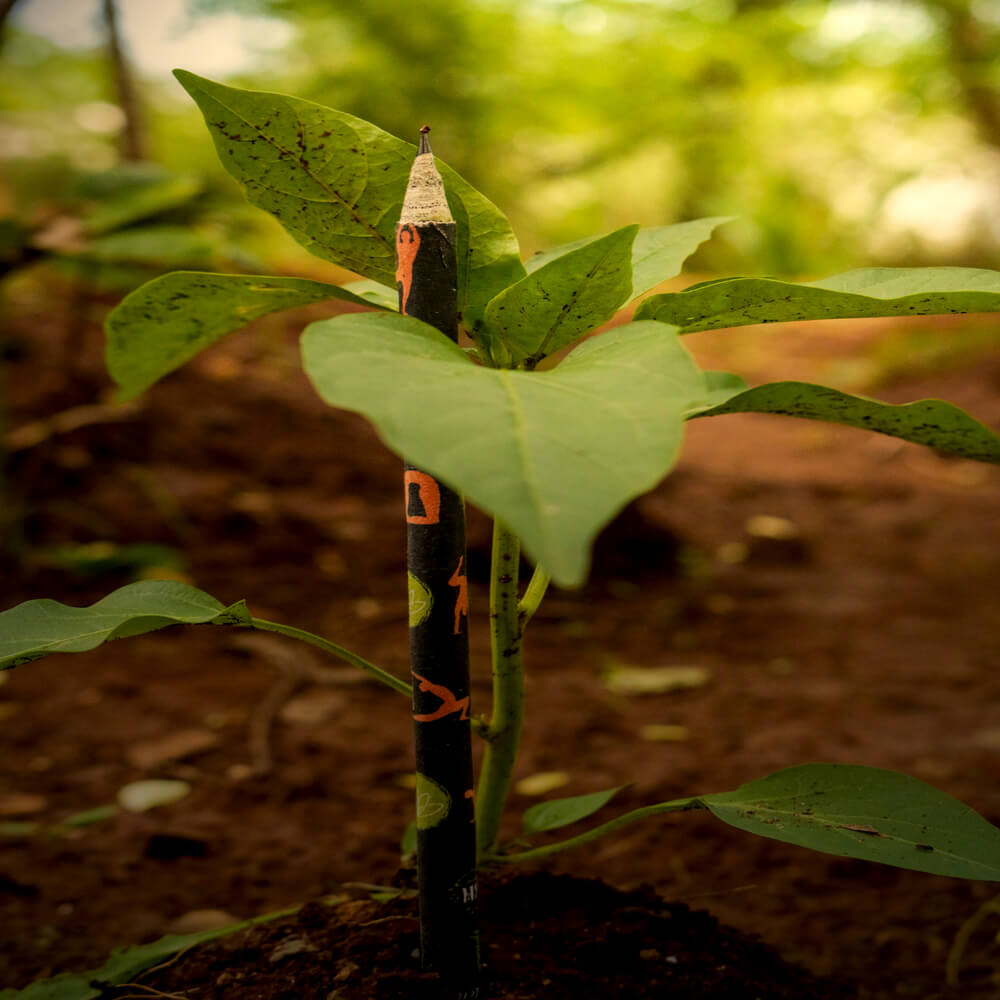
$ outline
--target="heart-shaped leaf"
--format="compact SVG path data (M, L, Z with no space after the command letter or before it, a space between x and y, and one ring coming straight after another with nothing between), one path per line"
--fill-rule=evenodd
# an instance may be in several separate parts
M273 214L293 237L314 254L384 285L395 287L395 231L416 148L361 119L303 100L278 94L235 89L178 69L174 74L201 109L224 167L244 186L248 201ZM489 200L443 163L438 163L458 229L459 309L467 326L474 328L489 298L524 274L517 242L506 218Z
M593 537L629 500L654 486L672 467L680 448L684 412L708 401L704 378L674 334L655 323L627 324L583 343L551 372L522 372L479 367L441 333L415 319L387 313L342 316L312 324L302 337L304 368L322 397L332 405L358 411L373 421L388 446L508 523L558 584L575 587L584 581Z
M619 307L627 301L632 289L632 246L639 227L627 226L604 237L588 241L576 249L553 259L503 291L489 302L485 315L486 336L503 344L516 363L527 359L532 366L542 358L569 344L613 316Z
M713 400L726 399L689 415L697 417L749 412L779 414L829 422L874 431L924 445L960 457L1000 465L1000 436L953 404L939 400L927 399L904 404L890 404L846 393L824 386L792 381L769 383L748 389L739 377L709 372Z
M210 345L261 316L286 309L332 299L337 299L368 307L375 305L371 300L334 285L299 278L221 274L181 271L160 276L130 293L110 314L106 322L106 360L110 375L120 387L123 399L134 397Z
M698 797L716 817L739 829L828 854L878 862L933 874L1000 882L1000 830L962 802L910 776L878 768L832 764L812 764L790 768L746 784L732 792Z
M530 807L523 815L522 826L524 834L533 834L555 829L577 822L595 813L611 800L624 786L618 787L597 792L547 801Z
M951 267L903 269L873 268L854 270L814 282L796 283L769 278L733 278L711 281L680 292L652 296L638 308L635 319L662 321L679 327L682 333L761 323L844 318L928 315L1000 311L1000 271Z
M111 639L135 636L172 625L208 623L228 624L249 623L250 619L243 602L227 607L209 595L191 586L173 581L151 581L133 583L123 587L88 607L71 607L49 599L32 600L0 613L0 670L14 667L50 654L88 651Z

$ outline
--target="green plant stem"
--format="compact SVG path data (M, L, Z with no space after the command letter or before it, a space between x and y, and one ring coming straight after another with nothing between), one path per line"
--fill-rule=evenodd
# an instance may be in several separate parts
M501 818L511 782L522 729L524 712L524 683L521 645L522 627L518 605L518 576L520 544L516 535L499 519L494 519L489 608L493 689L492 715L485 735L486 745L476 796L477 841L480 860L489 856L495 849Z
M250 624L252 628L273 632L311 644L361 669L380 682L405 695L408 699L412 697L412 682L398 678L347 649L305 630L291 626L251 617Z
M523 596L518 604L518 612L522 631L538 609L546 593L550 580L549 574L541 565L537 565Z
M620 828L631 823L657 814L707 808L697 796L644 807L625 814L570 839L512 854L495 854L489 859L494 862L511 863L536 860L566 850L576 847L616 831Z

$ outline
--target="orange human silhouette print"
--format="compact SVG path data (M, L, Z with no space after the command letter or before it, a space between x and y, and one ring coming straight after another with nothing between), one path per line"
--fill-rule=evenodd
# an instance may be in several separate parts
M461 712L460 721L468 721L468 712L470 701L469 695L458 700L450 689L442 685L434 684L415 672L412 672L414 677L419 681L419 691L424 692L429 692L439 698L443 704L433 713L423 714L414 714L413 719L420 722L433 722L456 712Z
M400 294L400 311L405 314L410 291L412 285L413 267L421 242L419 232L416 226L406 225L398 228L396 236L397 254L397 260L396 279Z
M432 525L439 523L441 499L439 484L429 475L416 469L407 469L404 476L406 511L406 522L410 524Z
M467 576L461 572L464 561L464 555L460 557L458 566L448 581L449 585L458 589L454 613L454 634L459 634L461 627L461 619L463 615L467 616L469 609L468 584Z

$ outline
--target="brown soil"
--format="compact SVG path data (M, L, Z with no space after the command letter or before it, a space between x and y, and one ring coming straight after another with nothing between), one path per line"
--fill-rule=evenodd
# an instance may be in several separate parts
M665 902L648 887L626 894L597 881L539 873L498 882L487 876L481 912L483 941L483 996L515 1000L655 998L734 1000L757 997L772 1000L850 1000L850 988L822 981L781 961L776 952L752 938L723 927L708 913ZM331 997L337 1000L442 1000L441 978L420 971L417 907L413 897L385 904L356 900L331 908L320 903L308 904L293 919L261 927L197 950L140 981L144 986L196 1000L240 995L241 979L255 997Z
M528 632L528 726L518 777L564 770L563 796L631 783L609 811L730 787L788 765L821 760L870 764L914 773L1000 822L1000 546L1000 469L949 460L890 439L803 422L729 417L693 423L681 467L608 530L585 592L552 592ZM408 710L399 695L335 674L321 683L290 676L302 653L228 629L190 628L118 642L79 657L53 657L14 671L0 690L0 821L56 822L112 801L124 783L147 777L181 777L193 785L188 798L146 813L121 813L98 824L0 841L0 986L20 987L41 976L99 966L114 945L152 940L208 908L243 918L343 892L343 882L391 883L411 802ZM41 595L86 604L133 577L121 568L87 576L54 565L52 547L73 543L161 544L181 555L187 579L228 602L247 597L256 613L323 633L403 676L407 670L400 466L361 419L324 408L296 370L293 327L274 323L238 335L151 391L126 421L86 423L24 446L30 421L97 400L102 389L99 332L90 328L69 351L63 328L29 295L15 312L6 368L15 450L9 464L8 531L0 607ZM857 1000L998 996L997 917L985 921L966 949L958 988L944 986L944 962L957 932L996 888L832 858L747 836L697 812L646 821L541 866L630 890L646 883L662 896L577 898L578 883L544 881L484 890L484 954L501 996L532 997L548 975L531 955L568 960L577 996L785 997L749 977L766 956L740 935L750 934ZM365 980L335 977L350 965L415 976L411 901L386 903L352 902L355 926L390 915L376 958L357 958L371 931L340 934L329 907L308 906L293 923L259 928L206 954L233 972L222 988L220 966L205 966L209 989L163 978L160 989L192 998L418 996L417 986L401 980L379 992ZM824 378L827 354L841 367L869 357L873 336L895 336L896 326L828 324L813 328L699 335L688 342L710 367L738 362L750 377ZM956 369L904 373L878 393L894 400L940 395L1000 427L1000 353ZM601 674L611 664L705 666L711 682L685 691L629 697L608 693ZM481 624L488 523L472 513L473 699L488 706L487 638ZM699 993L676 977L701 968L716 925L674 903L707 912L738 931L719 944L717 992ZM237 959L295 975L271 993L236 991ZM757 515L783 517L799 530L795 540L755 538L746 526ZM615 952L651 991L599 981ZM319 949L268 963L282 937L299 937ZM295 687L293 701L267 732L262 718ZM514 797L510 835L534 797ZM784 968L799 997L824 995ZM750 338L767 344L768 356L747 352Z

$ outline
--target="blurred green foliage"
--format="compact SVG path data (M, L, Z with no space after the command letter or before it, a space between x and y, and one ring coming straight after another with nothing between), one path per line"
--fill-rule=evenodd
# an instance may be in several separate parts
M286 92L350 112L410 139L424 122L432 124L435 150L509 214L527 252L635 221L652 226L709 215L737 215L741 220L694 262L698 270L809 276L869 263L1000 265L1000 10L993 0L425 0L407 7L389 0L188 0L191 19L226 11L283 18L296 28L291 42L230 83ZM0 127L14 135L14 152L111 163L114 137L96 120L111 91L101 52L69 53L22 33L10 32L0 68ZM236 193L220 172L196 111L168 82L147 82L144 93L155 157L171 170L198 173L210 188ZM263 218L242 234L244 243L278 263L299 258L287 238ZM232 219L244 211L233 199Z

